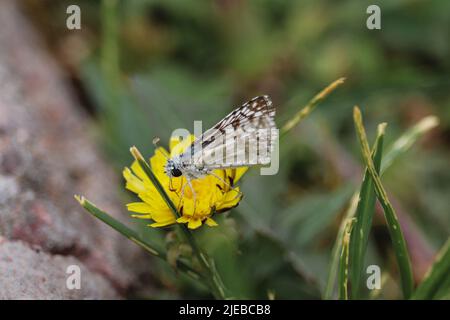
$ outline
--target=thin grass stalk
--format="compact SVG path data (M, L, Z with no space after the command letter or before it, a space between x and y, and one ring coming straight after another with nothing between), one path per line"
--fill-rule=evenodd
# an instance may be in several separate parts
M301 109L288 121L281 127L280 132L280 138L282 138L291 130L296 126L314 110L316 106L332 93L334 90L345 82L345 78L343 77L336 80L322 90L317 94Z
M409 254L407 250L406 243L397 217L395 211L390 202L373 163L368 142L363 124L361 112L356 105L354 108L354 120L358 138L362 152L363 158L373 180L377 197L383 208L387 224L397 261L400 275L403 294L405 299L409 299L413 291L413 279Z
M346 212L344 219L342 220L332 249L331 256L331 261L329 265L327 280L325 288L323 295L323 299L329 300L333 298L336 283L336 279L338 276L338 272L340 264L340 256L342 247L343 239L345 232L347 221L351 219L354 215L358 202L359 197L359 193L355 193L352 197L350 201L350 205Z
M350 267L349 271L350 275L351 291L351 298L356 299L359 297L360 283L364 260L375 208L376 197L372 180L370 174L366 168L359 194L359 199L355 214L355 222L350 237ZM380 170L383 150L383 144L385 128L385 124L381 124L378 128L377 137L371 152L375 167L378 174Z
M428 299L433 299L434 295L438 291L444 286L448 286L450 274L450 239L449 237L444 245L440 250L437 255L433 264L429 269L426 274L423 280L420 284L416 289L411 299L421 300ZM447 287L447 293L450 293L450 287Z
M129 228L125 225L97 207L93 203L81 196L81 197L76 195L75 198L86 211L96 218L100 220L118 232L144 249L149 253L154 256L166 261L167 257L166 253L157 246L146 239L142 237L135 231ZM201 279L201 275L196 271L184 262L180 260L176 260L176 265L177 269L185 273L191 277L195 280Z
M418 140L424 133L434 128L439 124L439 119L435 116L427 116L422 119L416 124L409 129L398 139L392 144L383 157L383 160L381 170L381 175L388 168L389 168L396 158L410 149L414 142Z
M339 277L338 281L339 285L339 300L349 300L348 287L348 281L349 259L349 252L350 236L352 227L354 222L354 218L346 221L346 225L345 227L341 249L340 261L339 268Z

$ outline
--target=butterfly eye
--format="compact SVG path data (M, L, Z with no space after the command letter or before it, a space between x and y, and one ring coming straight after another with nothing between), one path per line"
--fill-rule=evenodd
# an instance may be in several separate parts
M179 177L183 174L182 173L179 169L175 168L171 170L171 175L174 177Z

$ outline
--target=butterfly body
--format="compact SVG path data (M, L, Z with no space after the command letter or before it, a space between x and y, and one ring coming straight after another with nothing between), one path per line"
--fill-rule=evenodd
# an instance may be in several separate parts
M209 170L203 166L193 166L189 161L183 161L183 154L179 155L173 157L168 160L166 164L165 169L166 174L170 177L179 177L183 175L190 179L194 179L201 178L205 176L209 173Z

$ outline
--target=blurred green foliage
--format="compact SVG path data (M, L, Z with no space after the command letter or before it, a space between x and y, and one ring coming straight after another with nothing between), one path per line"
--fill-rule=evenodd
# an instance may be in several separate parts
M258 94L270 94L276 105L279 125L291 116L318 91L337 78L345 76L347 81L315 111L312 116L286 138L280 151L281 167L277 176L260 176L255 169L243 178L244 200L238 208L220 217L218 228L202 228L198 236L214 257L226 284L237 298L267 298L270 291L278 298L319 298L325 285L330 254L338 227L351 195L362 178L362 167L352 120L352 107L356 104L361 106L365 115L367 130L373 139L378 122L389 122L386 145L425 115L434 114L440 118L441 126L395 164L383 177L385 186L418 227L417 235L432 253L444 243L450 233L450 172L449 168L450 118L450 1L376 1L381 8L382 30L366 29L366 9L373 1L354 1L200 0L62 1L56 2L26 0L26 7L47 36L48 42L61 61L67 64L72 77L93 108L93 114L103 133L103 141L111 161L118 169L130 163L129 146L134 145L151 156L153 148L151 141L156 135L166 144L173 129L183 127L192 130L194 120L203 120L204 129L215 123L235 106ZM160 267L154 276L161 281L161 290L149 298L168 297L198 298L207 294L201 287L194 291L190 280L179 278ZM375 228L370 235L368 261L378 264L398 282L385 225ZM75 2L82 8L82 31L65 30L65 8ZM146 236L163 240L161 231L140 227ZM383 297L401 297L398 287L390 285L394 292L385 292ZM381 218L374 217L374 225L383 223ZM177 283L175 292L169 283Z

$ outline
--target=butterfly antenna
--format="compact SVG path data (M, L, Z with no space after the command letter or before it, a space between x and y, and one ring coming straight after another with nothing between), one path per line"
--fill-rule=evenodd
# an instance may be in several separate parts
M155 137L152 142L155 147L155 148L159 148L159 147L160 138L159 137ZM168 160L170 159L168 155L165 154L165 152L161 152L166 159Z

